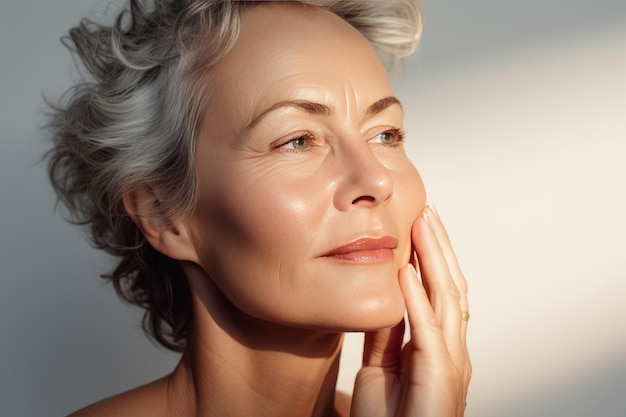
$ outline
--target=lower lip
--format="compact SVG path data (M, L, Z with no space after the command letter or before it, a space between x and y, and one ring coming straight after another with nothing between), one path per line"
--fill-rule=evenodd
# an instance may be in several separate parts
M329 258L338 260L346 262L357 263L376 263L385 262L393 259L393 249L374 249L372 250L363 250L345 253L331 255Z

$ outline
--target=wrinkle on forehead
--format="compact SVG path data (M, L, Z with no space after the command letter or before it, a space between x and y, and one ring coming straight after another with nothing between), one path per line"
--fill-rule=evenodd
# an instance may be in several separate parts
M346 116L349 123L354 121L351 116L354 114L360 114L359 109L360 111L359 105L360 101L359 98L359 89L354 85L354 81L350 78L344 89Z
M349 24L330 12L317 8L302 9L283 5L265 5L247 10L244 16L240 36L232 50L212 71L217 82L209 117L213 122L228 126L233 132L243 131L257 115L277 102L284 100L310 100L332 107L343 117L356 121L356 115L363 115L369 105L383 97L393 95L384 67L374 49L367 39Z

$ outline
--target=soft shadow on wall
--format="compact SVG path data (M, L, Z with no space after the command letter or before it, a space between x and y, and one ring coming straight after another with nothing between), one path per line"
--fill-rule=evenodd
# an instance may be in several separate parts
M626 331L625 320L626 266L623 253L626 248L626 193L626 123L623 116L626 105L626 25L611 25L587 33L519 45L515 50L437 72L427 71L399 82L399 91L406 110L407 148L426 182L430 202L436 204L449 230L470 285L471 317L469 339L474 368L467 416L617 416L626 415Z

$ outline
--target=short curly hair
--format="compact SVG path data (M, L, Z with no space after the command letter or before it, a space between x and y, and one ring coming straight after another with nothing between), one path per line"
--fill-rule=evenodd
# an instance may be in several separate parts
M110 27L84 18L63 40L86 70L83 79L67 92L57 104L51 106L49 126L53 145L47 154L49 177L60 201L68 208L68 221L86 226L93 245L120 259L113 271L101 276L111 281L120 298L145 309L143 328L156 342L171 350L183 351L192 319L191 293L180 264L153 249L123 207L122 196L129 192L150 189L159 189L159 215L167 221L185 216L193 210L196 200L195 139L211 94L210 70L233 46L238 37L241 15L246 8L259 6L265 2L219 0L131 0ZM379 52L387 64L399 61L415 50L421 33L421 14L417 1L329 1L301 0L302 7L322 7L338 15L362 33Z

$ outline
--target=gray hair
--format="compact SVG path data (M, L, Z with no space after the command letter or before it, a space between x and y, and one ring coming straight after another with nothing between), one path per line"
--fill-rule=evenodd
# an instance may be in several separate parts
M187 215L193 210L196 200L195 140L201 119L209 104L211 83L206 83L206 74L233 46L237 39L242 11L263 2L219 0L130 0L130 5L119 14L113 25L107 26L85 19L63 39L64 44L79 58L87 72L85 78L66 93L59 104L52 106L49 125L54 145L47 154L49 175L60 201L68 208L70 221L87 226L94 246L118 258L119 262L114 270L102 277L110 280L122 298L145 309L143 325L147 333L166 348L177 351L184 349L192 316L189 288L179 263L153 250L123 207L122 196L131 191L159 189L158 211L154 213L166 222ZM297 3L325 8L342 18L362 33L378 51L386 64L391 65L414 52L421 33L421 15L417 1L326 1L302 0Z

